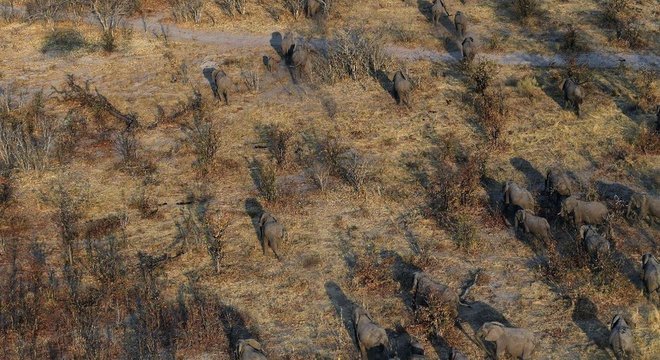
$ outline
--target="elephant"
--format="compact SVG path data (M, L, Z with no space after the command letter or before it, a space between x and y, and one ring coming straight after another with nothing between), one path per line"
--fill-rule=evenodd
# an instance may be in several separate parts
M617 359L618 360L631 358L631 356L635 351L632 331L623 317L619 313L613 317L613 318L610 324L610 332L609 343Z
M524 360L531 358L536 346L534 334L529 330L518 328L509 328L498 322L488 322L483 324L477 333L478 337L488 341L494 341L496 344L496 359L500 358L507 353L516 358L520 358Z
M402 71L398 71L394 76L393 83L394 81L394 90L396 95L398 99L398 103L406 105L408 107L410 107L410 94L412 91L412 84L409 79L407 75Z
M451 354L451 360L469 360L468 357L461 352L454 348L453 347Z
M609 224L609 214L607 206L604 203L595 201L583 201L574 196L570 196L562 202L560 211L558 215L566 219L572 216L572 219L575 225L578 229L584 224L595 225Z
M311 18L315 17L323 8L325 6L325 2L322 0L307 0L306 9L306 15Z
M299 79L305 76L309 76L311 73L311 58L308 50L301 46L295 46L291 59L294 72L295 76Z
M527 190L520 187L513 181L508 180L503 187L505 210L511 205L516 206L521 209L528 210L534 214L535 208L535 202L534 198L531 193Z
M455 15L455 28L459 39L463 39L465 33L467 29L467 19L465 15L460 11L458 11Z
M654 296L660 298L660 266L655 256L650 253L647 253L642 256L642 272L641 276L644 284L644 289L649 299L650 299Z
M298 36L295 32L287 32L283 38L282 39L281 44L281 48L282 56L285 58L290 57L293 52L295 49Z
M228 75L222 70L215 70L212 75L215 83L214 91L214 95L216 99L224 99L226 105L229 105L229 95L234 86L232 81Z
M552 168L547 171L546 175L545 186L545 190L551 195L555 194L558 202L562 197L567 197L571 196L572 192L572 182L570 178L566 172L556 168Z
M353 310L353 321L355 336L360 349L361 359L368 360L368 353L372 354L376 352L381 355L380 358L386 359L390 348L389 339L385 330L374 322L366 310L358 306Z
M471 37L467 37L463 40L462 45L462 51L463 61L469 63L470 63L474 60L476 53L476 51L474 43L474 39Z
M426 306L430 306L432 302L436 305L446 306L451 318L456 318L458 315L458 308L461 303L460 299L457 293L446 285L439 283L433 279L426 273L420 271L415 273L412 289L411 288L415 307Z
M263 254L266 255L266 247L270 247L278 260L281 260L277 252L279 247L286 237L286 230L271 213L265 212L260 216L259 227L259 235L262 246Z
M448 17L449 15L445 5L442 0L434 0L431 10L432 14L432 17L433 25L436 26L438 25L442 16L443 12L447 14Z
M592 256L599 260L606 258L610 252L610 244L608 240L600 234L598 232L596 228L590 225L584 225L579 228L578 234L578 240L582 241L587 252Z
M264 353L260 344L260 343L253 339L243 339L238 342L237 348L238 360L266 360L267 358Z
M568 78L563 81L561 85L563 93L564 101L564 109L570 105L574 106L577 116L580 117L580 106L584 99L584 93L583 88L570 78Z
M515 218L514 229L518 229L519 224L523 225L524 231L526 233L530 233L536 237L546 242L552 239L549 222L545 218L531 214L528 210L520 209L515 213Z
M626 216L630 218L634 211L640 220L644 220L648 219L652 224L660 220L660 198L654 197L647 194L635 193L637 194L632 195L627 209Z

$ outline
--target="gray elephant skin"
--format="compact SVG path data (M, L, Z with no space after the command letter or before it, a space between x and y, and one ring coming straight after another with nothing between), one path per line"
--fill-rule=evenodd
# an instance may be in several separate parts
M565 171L556 168L552 168L547 171L546 175L545 186L545 190L551 195L555 195L558 201L562 198L568 197L572 195L572 180Z
M565 103L564 104L564 109L570 105L572 105L575 109L576 113L579 118L580 114L580 106L584 99L584 91L581 86L574 81L570 78L564 80L561 86Z
M518 229L518 225L522 225L525 233L530 233L534 236L546 242L550 241L552 237L549 223L545 218L535 215L527 210L521 209L515 213L514 229Z
M412 289L411 289L415 307L429 306L432 301L438 302L434 305L446 305L451 312L451 317L455 319L458 315L458 308L460 304L460 300L458 294L451 288L434 280L431 276L424 272L415 272L413 284Z
M598 233L597 229L590 225L584 225L580 227L578 234L578 240L582 242L585 248L589 255L596 258L600 260L604 259L609 255L611 250L609 241L605 237Z
M309 76L311 73L311 60L310 56L309 51L302 46L296 46L293 51L292 57L291 57L295 75L299 80L304 76Z
M286 235L286 232L284 228L272 214L268 212L264 212L260 217L259 226L259 234L262 245L263 254L266 255L266 247L270 247L278 260L281 260L279 255L278 250Z
M467 30L467 19L465 15L460 11L458 11L455 15L454 20L455 24L455 28L459 39L463 39L464 35Z
M531 193L527 190L522 188L512 181L507 181L503 187L503 191L505 210L511 206L517 206L518 208L531 211L533 214L535 211L535 203L534 198Z
M449 15L445 5L442 0L434 0L433 5L431 9L433 25L436 26L439 24L443 13L447 14L448 17Z
M357 340L360 350L361 359L368 360L368 354L372 354L376 351L380 356L378 357L387 360L390 346L389 343L389 339L385 330L374 322L366 310L360 307L356 307L353 312L353 321L356 340Z
M476 53L476 49L474 43L474 39L471 37L467 37L463 40L462 45L462 51L463 61L469 63L470 63L474 60Z
M656 300L660 299L660 266L656 257L650 253L642 255L642 271L641 275L644 286L644 289L649 299L651 300L655 297Z
M228 106L229 103L229 95L232 90L234 85L232 81L226 73L222 70L216 70L212 74L215 84L214 93L215 99L223 99Z
M409 107L411 106L410 99L410 94L412 90L412 85L407 75L402 71L398 71L394 76L393 83L394 81L394 90L396 95L398 99L399 104L403 104Z
M648 220L652 223L657 223L660 219L660 198L659 198L646 194L637 193L632 196L627 209L626 216L630 219L634 212L637 216L639 220Z
M253 339L243 339L238 342L237 348L238 360L266 360L267 358L264 353L260 343Z
M282 56L286 58L290 56L295 48L296 44L297 34L293 32L287 32L283 38L281 44L281 46Z
M595 225L607 224L609 221L609 212L606 205L604 203L596 201L583 201L574 196L570 196L563 201L559 215L566 219L570 218L578 229L584 224Z
M455 349L452 349L451 358L451 360L469 360L469 358L461 352Z
M630 359L635 351L633 336L632 331L624 319L620 314L615 315L610 324L610 332L609 343L617 359L617 360L626 359Z
M483 324L478 332L478 336L484 340L496 343L496 359L502 358L507 353L513 357L525 360L531 359L536 346L534 334L529 330L518 328L512 328L506 327L502 324L497 322L488 322Z

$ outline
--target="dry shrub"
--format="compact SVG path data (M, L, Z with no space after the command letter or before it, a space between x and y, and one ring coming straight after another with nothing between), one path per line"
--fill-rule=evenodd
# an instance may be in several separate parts
M252 70L242 70L240 75L243 82L248 90L254 92L260 90L260 79L259 75L256 71Z
M534 98L538 93L539 85L536 79L533 75L526 75L517 81L516 88L520 95L524 96L530 99L530 100Z
M384 69L389 61L389 58L385 51L382 40L379 36L364 29L352 29L348 30L341 30L335 33L334 37L329 42L330 45L325 55L316 54L313 59L318 63L314 65L314 69L319 77L325 82L332 83L344 78L350 78L354 80L362 79L373 75L377 72Z
M137 161L138 157L138 153L139 143L135 136L134 132L123 132L118 134L115 140L115 149L117 153L120 157L123 164L129 166L133 164Z
M341 155L341 159L339 160L340 172L343 179L350 185L351 185L356 192L363 192L368 181L374 179L375 175L374 161L370 158L359 153L356 150L352 149Z
M225 14L233 17L237 13L241 15L245 15L246 11L246 0L215 0L215 2L221 9Z
M579 84L586 84L592 82L594 76L592 71L587 64L583 63L578 63L574 57L571 57L567 62L565 76L564 78L571 78Z
M189 22L200 23L202 18L204 2L204 0L168 0L168 3L171 9L172 14L176 22Z
M649 112L656 110L656 106L660 103L660 98L659 91L657 84L660 73L658 71L651 69L643 69L638 72L635 78L635 83L637 90L637 100L636 98L637 107L644 112Z
M561 49L567 52L584 52L589 50L589 48L582 38L581 36L581 32L577 29L571 24L563 35Z
M186 84L189 82L188 71L188 64L184 61L177 58L166 43L163 55L169 66L170 82L177 83L177 82Z
M458 248L469 252L474 250L479 241L479 238L477 232L477 227L473 219L469 216L465 214L459 214L455 219L452 227L452 237Z
M529 17L537 15L540 11L540 0L514 0L513 3L514 8L519 17L521 21L525 21Z
M265 143L268 150L276 162L278 166L283 167L288 161L288 156L291 139L293 135L293 132L285 128L279 124L273 124L265 125L259 130L260 132L261 141Z
M314 183L321 192L325 191L330 181L330 168L326 164L319 161L314 161L310 167L306 169L306 173L309 179Z
M304 13L304 11L306 0L284 0L284 7L292 14L295 19L298 19L300 15Z
M219 142L220 136L219 132L215 127L211 120L206 117L200 107L194 113L192 123L188 124L183 130L187 136L188 141L196 158L194 165L203 173L207 172L214 161L215 157L220 145Z
M506 126L509 119L509 110L503 90L500 86L496 91L486 91L480 99L476 102L481 123L486 133L488 140L495 145L501 145L504 141L501 136L505 131Z
M499 67L496 63L489 61L481 61L476 64L469 67L468 71L469 77L474 87L474 90L479 94L483 94L485 91L491 84L494 78L499 72Z
M141 185L131 197L129 201L129 206L139 211L142 218L150 218L157 214L158 209L158 205L155 199L147 194L146 188Z
M353 287L357 289L364 289L368 291L384 294L396 292L397 286L392 276L391 270L394 260L393 256L385 259L380 259L376 254L368 253L357 257L352 282Z
M414 313L416 326L422 328L426 334L430 335L443 334L450 332L453 327L458 314L455 304L448 303L437 297L437 294L431 294L428 295L427 306L419 306L416 308Z
M100 239L124 229L128 219L126 213L116 213L118 214L113 214L100 218L88 221L84 225L80 231L84 239Z
M624 15L629 11L630 7L630 0L608 0L603 3L603 18L606 24L611 25L615 25L619 21L620 17Z
M62 18L65 14L69 6L72 5L72 1L68 0L30 0L25 3L26 18L30 21L43 21L51 25Z
M254 160L251 168L252 176L258 191L267 201L272 202L277 200L279 196L279 190L277 184L277 177L275 167L270 164L256 160Z
M615 26L617 39L626 43L630 48L634 49L638 49L644 47L646 43L643 37L643 27L639 18L632 16L628 16L618 20Z
M639 131L637 135L634 139L632 144L637 151L642 153L646 155L655 155L660 154L660 136L647 126L643 125L639 126Z

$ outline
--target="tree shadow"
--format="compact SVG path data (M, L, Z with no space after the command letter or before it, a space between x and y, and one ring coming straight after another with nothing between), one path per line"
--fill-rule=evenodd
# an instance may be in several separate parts
M414 309L413 298L411 292L415 273L423 270L418 267L405 261L397 252L387 250L389 251L382 251L380 255L382 259L389 258L395 258L391 268L394 280L399 283L399 296L409 309Z
M260 236L260 226L259 221L261 216L265 210L260 203L256 198L249 198L245 200L244 206L246 214L251 217L251 222L257 238L262 248L264 245Z
M407 221L405 214L403 214L398 218L398 222L403 223L403 234L405 239L409 245L411 250L415 255L419 255L420 251L419 240L418 242L418 237L410 227Z
M228 340L230 349L235 349L237 346L239 341L243 339L254 339L260 342L259 335L256 330L248 326L245 316L232 306L222 304L220 308L220 321L225 335Z
M213 73L215 70L215 68L210 67L206 67L203 69L203 73L204 77L207 81L214 95L215 93L216 95L217 89L215 79L213 79Z
M281 33L276 31L271 34L270 45L276 52L279 55L283 58L284 58L284 52L281 45L282 45L282 40L283 38Z
M432 345L434 350L440 359L450 359L452 351L452 346L441 336L437 333L434 332L427 335L427 339Z
M576 300L572 316L573 322L583 331L590 341L593 341L601 350L606 351L608 344L608 338L609 334L608 327L603 324L598 318L598 311L596 306L587 296L579 296Z
M355 337L354 328L352 318L353 311L357 305L346 296L338 284L332 281L325 282L326 293L335 309L337 315L342 322L344 327L352 341L354 346L358 347L357 339Z

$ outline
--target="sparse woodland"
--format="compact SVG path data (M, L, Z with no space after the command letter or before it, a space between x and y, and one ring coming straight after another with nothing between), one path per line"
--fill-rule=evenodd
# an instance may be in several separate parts
M660 151L659 28L657 3L651 0L501 1L195 0L0 0L0 358L13 359L487 359L500 354L523 359L657 359L660 352L660 267Z

